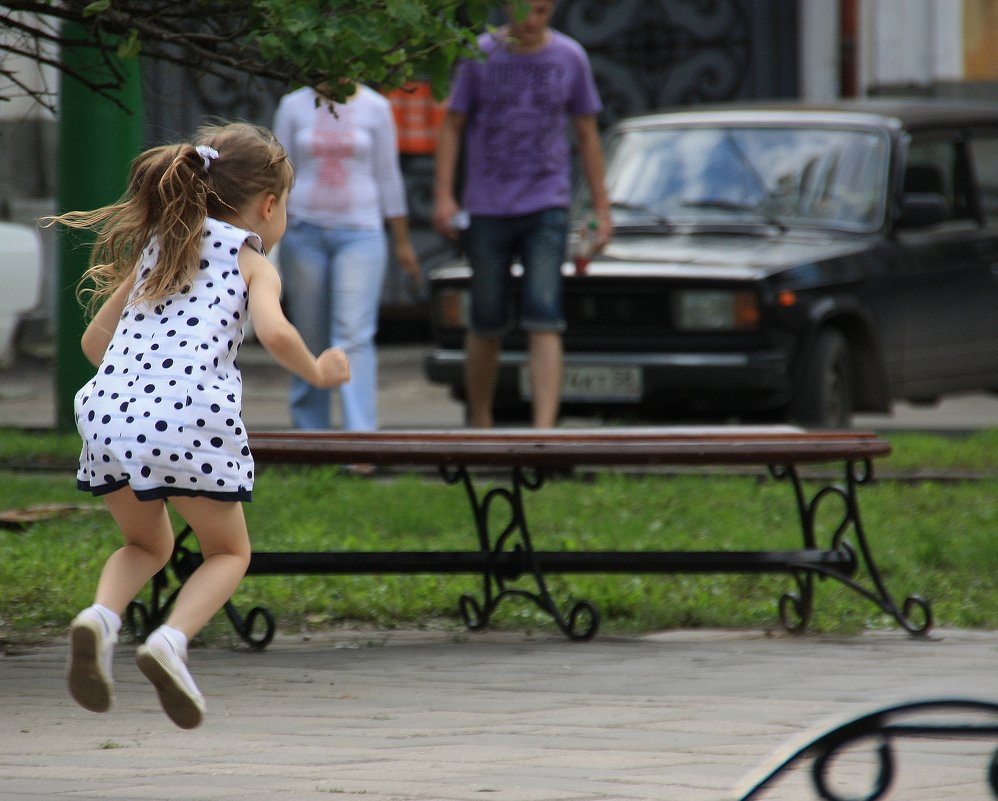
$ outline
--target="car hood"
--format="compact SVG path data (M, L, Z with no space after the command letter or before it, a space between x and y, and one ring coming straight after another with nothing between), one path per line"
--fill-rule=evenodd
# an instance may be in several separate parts
M785 234L777 238L738 234L712 234L628 235L617 234L603 253L594 258L586 270L588 274L596 276L658 276L758 280L792 267L851 256L869 248L872 240L860 234L846 238L820 235L808 236Z

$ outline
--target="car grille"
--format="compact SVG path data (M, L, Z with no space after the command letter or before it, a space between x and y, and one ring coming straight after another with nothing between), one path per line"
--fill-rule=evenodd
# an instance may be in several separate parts
M564 299L564 313L570 326L582 328L616 328L621 325L636 326L653 326L659 330L672 329L667 294L660 291L641 291L606 293L590 292L574 292L567 290Z

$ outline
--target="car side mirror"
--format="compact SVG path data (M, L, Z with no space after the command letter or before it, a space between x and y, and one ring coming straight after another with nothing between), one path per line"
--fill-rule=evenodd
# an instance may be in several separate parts
M931 192L908 192L903 194L901 204L901 215L898 223L899 227L910 228L930 226L945 221L949 216L947 202L942 194Z

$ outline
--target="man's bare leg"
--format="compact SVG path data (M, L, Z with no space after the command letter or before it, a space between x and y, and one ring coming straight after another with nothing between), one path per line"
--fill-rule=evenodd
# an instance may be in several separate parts
M467 407L467 425L474 428L491 428L493 424L493 403L498 374L501 338L497 337L483 337L468 332L465 344L465 387Z
M563 374L563 362L562 339L559 332L530 332L529 337L529 369L532 391L532 422L534 427L551 428L556 426L559 412Z

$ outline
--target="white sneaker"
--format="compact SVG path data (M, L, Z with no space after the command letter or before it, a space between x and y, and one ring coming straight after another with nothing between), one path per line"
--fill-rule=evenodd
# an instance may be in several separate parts
M67 674L69 693L83 708L96 712L105 712L110 709L113 699L112 667L114 646L117 641L117 634L110 631L96 610L89 608L79 613L70 626L70 653Z
M176 725L185 729L192 729L201 723L206 709L203 697L187 670L185 649L181 649L167 634L158 629L146 639L145 645L139 646L136 653L136 663L141 671L156 689L162 708Z

